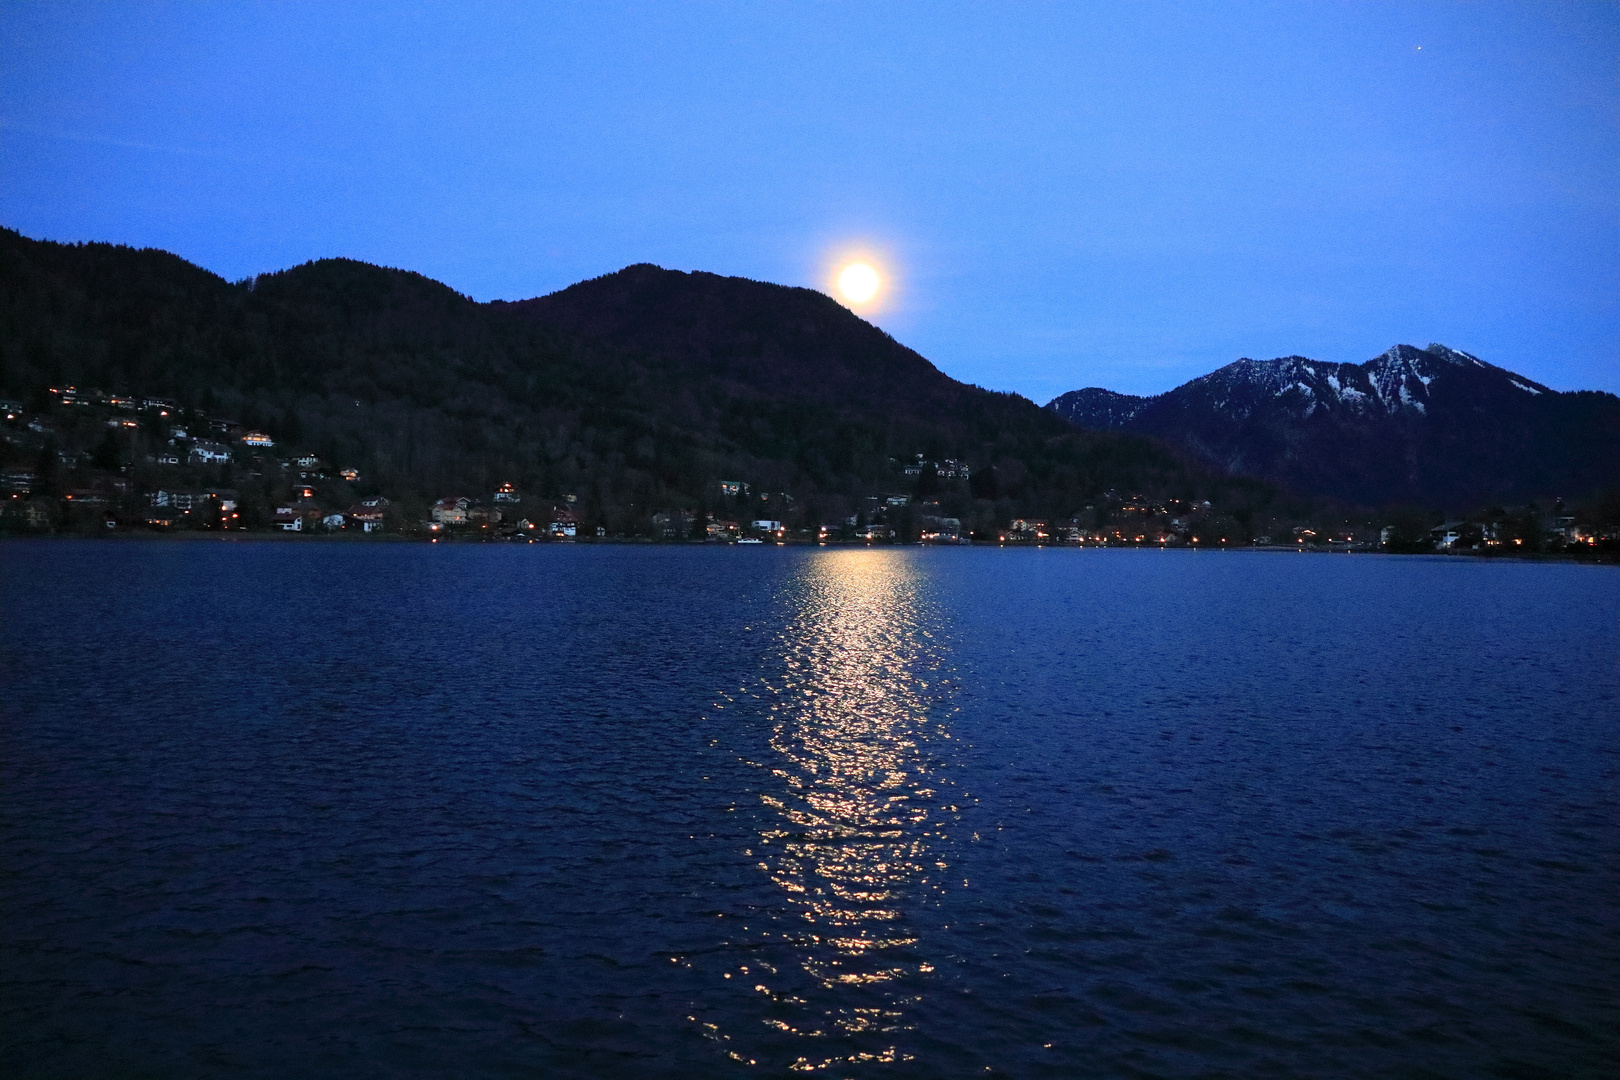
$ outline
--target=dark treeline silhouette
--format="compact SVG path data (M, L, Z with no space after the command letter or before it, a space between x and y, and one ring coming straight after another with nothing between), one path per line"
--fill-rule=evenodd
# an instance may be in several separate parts
M37 241L0 231L0 390L32 407L45 407L50 387L68 385L173 398L189 416L224 418L270 433L279 443L361 471L365 490L386 493L417 514L434 497L482 494L510 482L538 500L575 495L581 519L618 535L644 532L654 513L671 508L744 515L750 504L721 497L718 480L735 480L802 524L854 515L867 497L893 492L927 496L980 533L1016 517L1073 515L1111 491L1212 502L1239 521L1287 510L1275 487L1219 474L1149 437L1079 430L1024 398L959 383L829 298L812 290L639 265L530 301L479 303L419 274L335 258L232 283L160 250ZM917 457L964 462L972 479L902 472ZM238 467L232 483L272 501L274 480ZM96 447L105 465L119 461L120 447ZM139 471L140 455L123 455Z

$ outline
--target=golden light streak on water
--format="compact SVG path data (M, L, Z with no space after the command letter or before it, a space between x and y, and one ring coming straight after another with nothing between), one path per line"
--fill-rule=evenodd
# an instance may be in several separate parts
M900 1060L897 1048L871 1044L906 1028L905 1006L915 1001L921 977L933 970L907 917L950 868L934 848L944 819L954 819L954 799L941 800L934 740L946 737L936 720L943 683L934 615L913 557L893 550L829 552L808 562L793 591L796 614L781 640L781 678L770 686L775 789L760 796L773 815L760 834L758 867L781 889L784 933L792 938L796 967L806 976L760 987L771 995L790 982L812 997L792 1020L778 1013L764 1022L779 1031L816 1040L838 1033L863 1037L837 1057L801 1056L790 1068L814 1071L841 1064Z

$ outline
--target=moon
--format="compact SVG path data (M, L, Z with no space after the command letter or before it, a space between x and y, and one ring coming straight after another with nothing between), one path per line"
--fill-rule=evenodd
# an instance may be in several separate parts
M882 279L878 271L866 262L853 262L842 269L837 276L837 287L844 297L852 303L863 304L873 299L881 288Z

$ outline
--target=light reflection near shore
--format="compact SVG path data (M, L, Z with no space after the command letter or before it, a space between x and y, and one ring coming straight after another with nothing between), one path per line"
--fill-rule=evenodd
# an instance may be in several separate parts
M950 736L939 723L949 684L937 615L923 597L923 582L914 555L896 551L846 551L810 559L795 586L796 613L782 637L780 676L767 686L773 717L770 768L777 782L760 796L771 811L752 854L782 893L775 920L779 965L761 965L777 976L756 986L772 1000L765 1024L785 1036L839 1042L781 1063L800 1070L903 1059L892 1037L907 1029L906 1005L916 1000L922 977L932 970L912 917L949 870L940 849L941 826L956 815L949 779L940 774L940 754Z

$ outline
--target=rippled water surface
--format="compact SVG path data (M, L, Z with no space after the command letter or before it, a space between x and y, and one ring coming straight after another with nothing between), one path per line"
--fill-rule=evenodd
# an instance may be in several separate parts
M0 547L4 652L0 776L0 1072L9 1077L1005 1076L1100 1077L1611 1077L1620 1050L1620 574L1611 568L1426 559L1148 551L531 547L229 543L10 542Z

